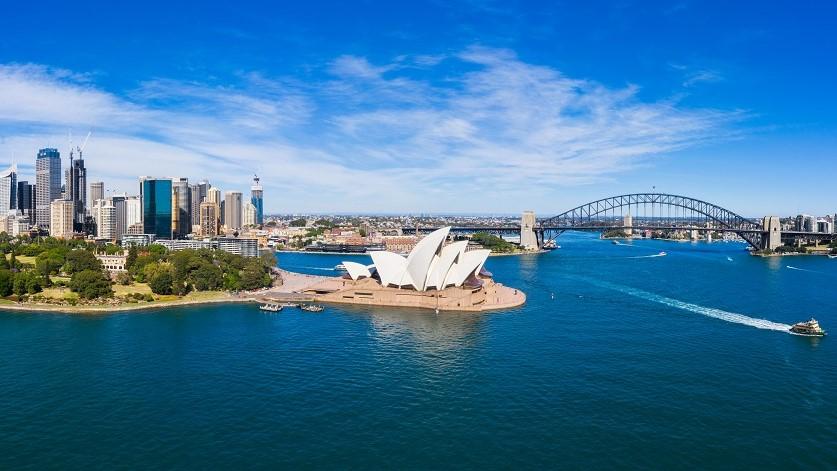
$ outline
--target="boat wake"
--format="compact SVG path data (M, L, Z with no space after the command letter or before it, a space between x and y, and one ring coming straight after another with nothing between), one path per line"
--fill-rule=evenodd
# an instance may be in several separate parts
M713 318L725 321L749 326L761 329L788 332L791 326L787 324L779 323L763 319L750 317L742 314L730 312L719 309L702 306L659 295L642 290L614 284L607 282L590 280L585 280L599 286L624 293L635 297Z
M652 258L663 257L667 255L664 253L657 253L657 254L638 256L625 257L625 258L630 259L635 259Z
M314 267L306 266L300 266L298 267L288 267L286 268L295 269L303 269L312 270L331 271L335 271L335 268Z
M787 265L786 268L793 270L806 272L815 273L822 273L814 270L813 270L795 267L793 266Z

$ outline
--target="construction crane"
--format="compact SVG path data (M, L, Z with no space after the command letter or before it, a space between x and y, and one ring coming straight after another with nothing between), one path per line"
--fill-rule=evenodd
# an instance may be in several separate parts
M78 154L78 158L82 160L82 153L93 131L89 131L82 144L80 147L77 147Z

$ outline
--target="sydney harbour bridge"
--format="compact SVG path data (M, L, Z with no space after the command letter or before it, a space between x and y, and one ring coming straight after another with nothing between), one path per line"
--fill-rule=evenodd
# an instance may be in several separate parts
M684 196L660 193L634 193L604 198L581 205L551 217L536 219L533 213L524 213L520 225L453 227L450 231L455 234L470 234L478 232L486 232L496 235L519 236L522 245L543 247L547 241L552 241L566 231L617 231L634 232L653 231L700 233L707 232L736 234L756 250L773 249L783 244L792 244L802 240L831 241L837 239L837 234L794 231L782 231L778 216L768 216L758 220L751 219L712 203ZM438 229L434 227L404 227L403 233L427 232Z

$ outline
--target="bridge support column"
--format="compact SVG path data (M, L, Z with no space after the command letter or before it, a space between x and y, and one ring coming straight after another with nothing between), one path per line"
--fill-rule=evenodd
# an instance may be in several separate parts
M774 250L782 245L782 238L780 218L776 216L767 216L763 218L762 227L763 231L762 238L762 249Z
M525 249L534 250L538 250L540 247L535 231L536 218L534 211L524 211L521 218L520 239L520 246Z

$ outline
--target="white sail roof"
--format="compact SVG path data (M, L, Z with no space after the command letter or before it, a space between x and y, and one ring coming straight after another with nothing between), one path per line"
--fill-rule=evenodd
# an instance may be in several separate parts
M421 292L429 288L440 289L453 285L461 286L467 278L481 269L489 254L489 250L466 251L468 241L460 241L444 246L451 227L445 227L425 236L406 257L388 251L377 251L369 253L374 264L368 266L354 262L343 262L351 278L356 280L362 277L371 277L373 268L377 272L383 286L412 287Z

